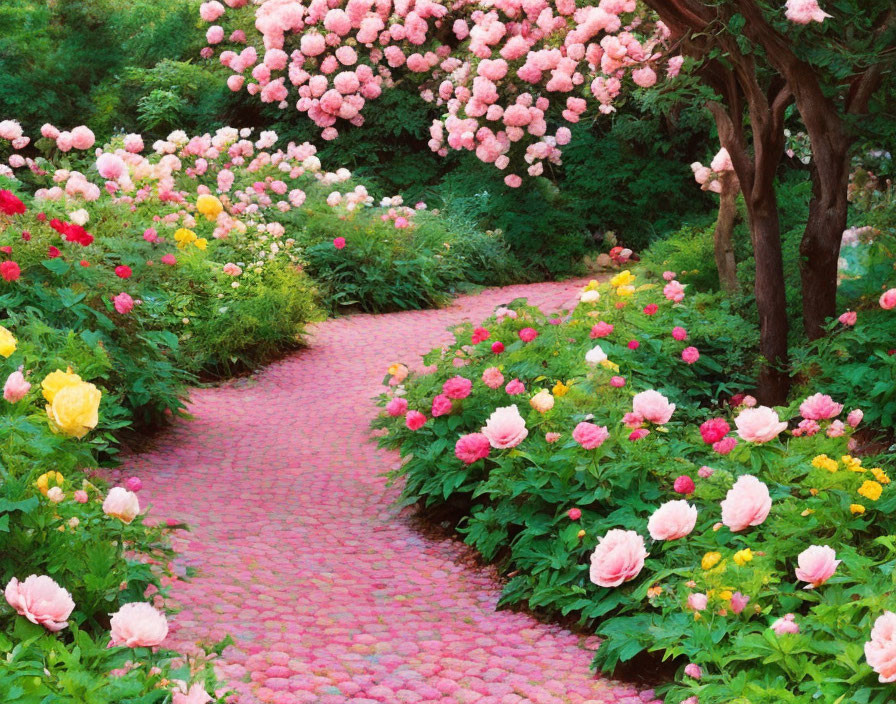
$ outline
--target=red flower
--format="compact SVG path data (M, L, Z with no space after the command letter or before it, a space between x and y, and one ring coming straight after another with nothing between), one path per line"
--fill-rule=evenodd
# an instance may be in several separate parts
M82 260L79 262L81 267L89 267L90 265L89 261L85 260Z
M499 341L495 341L491 347L492 352L496 354L500 354L504 351L505 347L503 343Z
M0 190L0 213L7 215L15 215L25 213L27 209L24 203L14 194L8 190Z
M712 444L718 442L730 432L730 425L722 418L713 418L701 424L699 429L703 440L706 444Z
M42 212L41 212L37 214L37 219L41 222L45 222L47 218L46 214Z
M0 264L0 275L5 280L9 282L15 281L20 277L21 271L19 266L16 262L10 261L5 261Z
M473 344L477 344L480 342L487 340L490 336L490 332L486 329L481 327L476 327L473 332L471 340Z
M572 520L578 520L582 514L580 509L576 508L571 508L568 512L568 517Z
M4 247L0 247L0 252L2 252L6 254L11 254L12 252L12 247L10 246L2 246Z
M652 303L644 307L643 312L648 315L654 315L658 310L658 304Z
M57 258L61 256L60 250L56 247L51 245L48 249L48 257L52 259L53 258Z
M346 245L346 241L344 237L338 237L333 240L333 244L336 249L343 249Z
M23 241L30 241L31 239L31 233L28 231L23 231L21 236Z
M695 485L693 480L687 475L681 475L674 481L674 489L677 493L689 495L695 491Z
M538 334L534 328L528 327L520 330L518 334L519 338L524 342L530 342L537 338Z
M629 349L630 349L634 350L639 348L640 344L637 340L633 339L629 341L628 345Z
M125 265L120 265L115 268L115 273L119 278L126 279L132 277L132 272L131 268Z

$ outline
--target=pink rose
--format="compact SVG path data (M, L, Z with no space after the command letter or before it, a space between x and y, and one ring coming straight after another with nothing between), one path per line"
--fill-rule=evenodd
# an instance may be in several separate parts
M687 604L688 608L695 611L702 611L706 609L708 602L708 598L706 594L702 593L692 593L688 595Z
M392 417L397 417L405 414L408 407L408 403L406 399L399 397L394 397L386 405L385 409L388 415Z
M614 326L603 321L599 321L596 325L593 326L590 332L590 337L593 339L602 338L609 335L613 332Z
M530 342L534 340L538 335L537 331L531 327L527 327L520 330L518 334L520 339L524 342Z
M832 576L841 560L837 560L835 551L827 545L823 546L813 545L798 555L798 566L795 571L797 579L810 583L804 589L811 589L822 585Z
M521 394L525 392L525 388L524 384L517 379L513 379L506 385L505 390L508 395L517 395Z
M187 689L185 684L172 694L172 704L206 704L212 700L212 697L208 694L203 685L199 683L195 683Z
M842 410L842 404L835 403L829 395L817 393L806 398L800 405L799 410L802 417L811 420L823 420L836 417Z
M850 427L855 428L863 420L864 412L860 409L855 409L850 411L847 417L847 422Z
M882 309L889 310L896 308L896 288L891 288L881 295L879 302Z
M598 543L591 557L590 580L595 584L602 587L615 587L638 576L644 565L644 561L648 554L645 548L643 538L632 530L611 529L602 537L598 539Z
M650 517L648 523L648 531L653 540L674 540L682 538L690 534L694 529L698 514L697 509L683 500L674 500L663 503Z
M684 667L684 673L685 675L698 680L702 678L702 670L696 663L690 663Z
M606 427L597 425L589 422L580 422L573 431L572 436L574 440L587 450L595 449L601 446L605 440L609 437L609 433Z
M424 414L416 410L409 410L405 416L405 424L410 430L415 431L421 428L426 422L426 418Z
M669 421L676 407L676 404L670 404L667 398L660 393L654 390L648 390L635 395L633 399L633 411L642 417L643 419L658 425L663 425Z
M736 438L730 436L724 438L721 440L714 443L712 447L713 451L722 455L727 455L735 448L738 442Z
M11 373L4 384L3 396L6 401L12 403L16 403L26 396L30 390L31 384L25 380L22 369L20 369Z
M721 503L722 523L733 532L739 532L751 526L757 526L764 522L768 515L772 502L767 486L753 475L744 475L738 478Z
M115 310L120 314L124 315L132 311L134 307L134 301L132 297L125 292L122 292L112 298Z
M60 631L67 626L67 621L75 605L69 592L57 584L51 577L32 575L20 583L14 576L5 588L5 597L10 606L20 615L25 617L34 624L40 625L52 632Z
M110 623L111 637L111 643L116 646L139 647L152 647L157 646L166 638L168 631L166 616L149 604L144 602L132 602L124 605L115 613L111 617Z
M687 495L692 494L695 490L695 484L691 477L687 475L681 475L675 479L673 486L674 491L678 493Z
M498 408L491 414L481 432L489 439L491 446L497 449L511 448L520 444L528 435L528 431L516 405Z
M685 329L681 327L677 326L673 328L671 335L674 339L678 341L684 341L687 337L687 333Z
M472 388L472 381L462 376L455 376L444 382L442 389L442 393L450 399L463 399L470 395Z
M865 643L864 650L867 662L878 675L880 683L888 683L896 681L896 613L887 610L877 618L870 635L870 640Z
M115 487L110 490L103 503L102 508L105 514L118 518L125 524L131 523L135 517L139 514L140 510L139 500L136 494L122 487Z
M432 405L431 414L433 418L448 414L452 411L452 403L450 399L442 393L433 398Z
M681 359L690 365L695 363L699 360L700 354L696 347L691 346L684 349L681 354Z
M741 411L734 422L737 428L737 433L744 441L760 443L768 442L776 438L787 426L786 422L781 422L776 412L771 408L764 406L753 408L747 408Z
M481 433L471 433L460 437L456 443L455 448L455 454L460 460L466 464L471 464L488 456L490 451L490 442L488 437Z
M483 371L482 380L485 385L492 389L496 389L502 385L504 381L504 378L499 369L495 367L489 367Z
M749 596L744 595L738 591L733 594L730 602L733 613L740 614L744 609L750 600Z
M776 635L791 634L799 633L799 627L795 620L794 614L789 613L773 622L771 626Z
M854 311L847 311L840 315L838 319L840 323L846 326L854 326L857 321L857 313Z

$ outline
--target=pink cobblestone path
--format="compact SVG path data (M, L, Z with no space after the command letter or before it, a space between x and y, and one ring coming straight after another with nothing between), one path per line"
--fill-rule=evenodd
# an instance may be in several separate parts
M590 643L556 626L545 625L524 614L494 610L501 590L492 570L469 568L463 544L420 536L396 508L380 474L397 462L396 455L377 450L369 438L368 423L378 410L372 402L389 363L418 360L420 354L450 339L445 327L467 319L479 322L498 305L525 296L548 312L571 304L581 281L507 287L460 298L447 309L374 316L360 315L331 320L316 326L309 347L261 371L255 377L192 392L190 408L196 420L180 422L157 441L153 450L129 458L123 472L143 478L142 498L157 519L173 518L188 522L194 528L177 539L180 567L190 566L198 572L193 580L174 584L170 642L182 645L231 633L237 644L226 650L219 670L241 702L352 704L398 703L495 704L640 704L654 701L654 694L590 675Z

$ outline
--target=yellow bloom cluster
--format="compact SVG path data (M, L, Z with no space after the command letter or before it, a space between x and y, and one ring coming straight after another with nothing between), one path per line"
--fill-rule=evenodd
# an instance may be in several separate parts
M876 481L870 480L865 480L857 492L862 496L872 501L877 501L880 497L882 493L882 485Z
M722 556L720 552L713 551L711 552L707 552L703 557L701 561L701 567L705 570L709 570L716 566L721 560Z
M184 228L180 228L174 232L174 238L177 243L178 248L183 249L192 244L192 245L201 250L206 250L208 244L207 239L198 237L194 231Z
M813 459L811 463L814 468L825 469L830 472L836 472L839 466L837 461L829 457L825 454L820 454Z
M880 483L885 485L890 483L890 478L880 467L870 468L870 471L874 477L876 481Z
M849 455L845 455L841 457L841 461L848 470L859 473L865 472L865 469L861 465L861 459L853 457Z
M95 385L84 381L70 370L65 372L57 370L48 375L41 384L44 397L48 402L46 407L51 429L55 432L81 439L98 424L98 410L102 395Z
M197 197L196 206L197 211L203 215L209 220L215 220L219 214L223 211L223 206L221 202L216 196L208 194L204 194Z
M625 297L633 295L635 291L635 287L631 285L635 278L630 270L624 270L614 276L610 281L610 285L616 289L616 293L618 296Z
M566 395L569 391L572 386L565 384L561 381L557 381L553 387L552 392L555 397L561 397Z
M0 355L7 359L15 352L17 345L16 339L8 329L0 325Z
M736 564L740 566L744 566L748 562L752 561L753 555L751 549L747 548L737 552L733 555L733 559Z

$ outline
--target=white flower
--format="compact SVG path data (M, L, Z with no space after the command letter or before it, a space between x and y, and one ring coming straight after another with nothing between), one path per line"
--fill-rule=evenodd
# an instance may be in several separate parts
M584 303L595 303L599 300L600 296L599 291L591 289L584 291L580 294L580 301Z
M585 355L585 361L591 365L596 365L608 359L607 354L606 354L598 344Z

